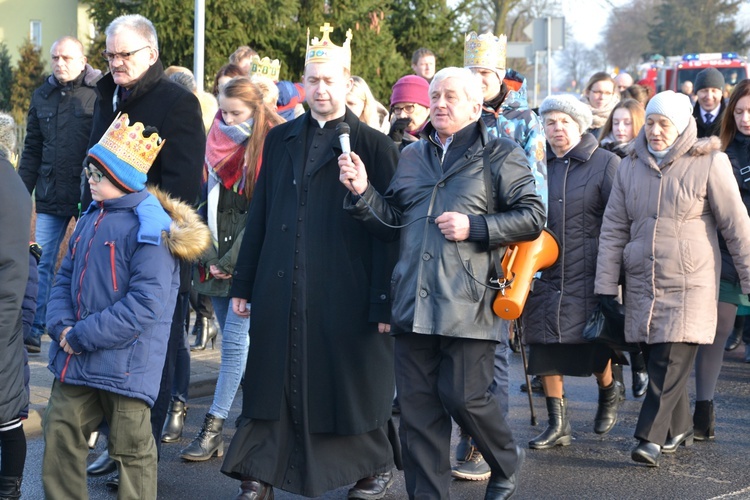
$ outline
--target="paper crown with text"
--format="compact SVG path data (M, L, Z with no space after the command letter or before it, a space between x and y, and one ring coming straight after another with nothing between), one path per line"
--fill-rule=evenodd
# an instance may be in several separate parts
M464 53L464 68L480 67L490 69L506 69L506 59L507 39L506 35L496 36L490 32L478 36L476 32L471 32L465 36Z
M144 190L148 172L165 142L159 135L155 128L151 127L146 128L142 123L137 122L130 126L128 114L119 114L97 144L92 147L88 153L87 161L92 163L116 186L126 192L135 192Z
M350 69L351 65L351 51L350 44L352 37L352 33L351 29L347 30L346 35L346 39L342 46L338 46L332 43L329 36L333 29L328 22L319 28L323 35L320 40L316 37L310 40L310 32L309 27L307 33L307 46L305 62L305 66L310 63L325 62L336 62L342 64L345 68Z
M251 59L250 76L256 75L268 78L275 82L279 81L280 70L281 62L277 59L272 60L268 57L261 58L257 55L253 55Z

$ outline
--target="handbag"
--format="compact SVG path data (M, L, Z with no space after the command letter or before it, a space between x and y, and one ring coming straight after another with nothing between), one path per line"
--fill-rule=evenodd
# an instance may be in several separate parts
M584 339L606 345L614 350L620 351L639 352L640 348L637 344L626 342L624 334L624 326L625 320L624 307L613 299L600 301L597 305L584 326L583 335Z

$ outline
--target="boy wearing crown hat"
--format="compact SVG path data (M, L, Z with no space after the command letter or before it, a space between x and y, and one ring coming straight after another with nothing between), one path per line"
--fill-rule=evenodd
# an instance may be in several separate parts
M472 32L465 36L464 55L464 66L480 77L484 99L481 118L487 127L489 134L494 137L504 137L514 141L523 148L536 182L536 190L547 207L546 141L541 120L528 106L525 78L514 70L506 68L506 57L507 39L505 35L496 36L491 33L480 34ZM490 468L468 436L461 430L459 443L456 450L458 464L453 470L453 477L458 479L481 480L489 478L491 473ZM494 380L491 389L497 397L502 410L506 415L509 407L508 389L509 381L509 349L506 341L497 344ZM503 329L508 332L510 323L503 321Z
M246 367L241 422L226 453L222 472L242 481L240 498L273 499L273 486L312 498L354 482L348 498L382 499L393 479L394 453L388 432L394 387L392 338L379 332L390 320L390 278L397 248L373 236L341 209L346 190L338 180L337 157L342 153L337 126L347 124L351 148L376 167L370 172L373 185L385 190L395 170L398 150L387 136L361 123L346 106L345 98L351 87L349 33L342 47L333 43L329 35L333 28L326 24L322 28L323 36L309 41L303 83L310 110L298 118L270 129L263 148L263 163L273 167L260 170L230 293L235 314L251 317L251 346Z
M86 473L87 439L105 417L110 426L109 453L120 469L120 498L156 498L156 449L150 422L150 409L157 398L172 316L179 288L179 259L195 260L209 244L208 230L189 206L157 191L153 194L145 190L146 174L164 143L153 129L146 131L140 122L129 126L128 114L122 114L115 120L98 143L89 150L85 170L94 200L79 220L51 292L47 315L49 336L53 339L49 353L49 367L55 378L43 423L45 442L43 481L46 498L85 498L87 494Z

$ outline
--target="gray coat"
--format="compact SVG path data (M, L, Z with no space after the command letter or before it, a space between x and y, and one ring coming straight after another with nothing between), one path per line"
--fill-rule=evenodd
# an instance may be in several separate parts
M615 295L622 267L626 278L625 309L625 337L628 342L660 343L671 342L711 344L715 336L719 277L721 264L717 230L721 231L733 259L744 293L750 292L750 222L727 156L718 150L718 140L697 139L695 121L691 119L687 128L676 140L659 166L648 151L644 128L635 140L633 152L623 160L617 172L601 231L595 291L599 294Z
M583 343L582 331L587 319L598 302L594 289L600 228L614 178L620 159L617 155L598 147L597 140L588 132L576 146L562 157L558 159L548 146L547 155L549 200L548 227L557 238L560 245L560 253L556 264L541 272L541 276L534 284L523 313L524 341L528 344L568 344Z
M28 277L29 261L29 242L31 211L31 200L20 179L6 157L4 152L0 151L0 223L1 232L0 249L0 315L0 425L17 417L28 403L28 396L24 383L24 367L22 315L22 303Z
M544 206L535 191L534 178L522 149L509 139L499 139L490 160L496 213L487 214L488 198L485 186L482 152L489 139L483 122L465 127L456 134L444 158L442 149L432 136L435 131L429 123L423 132L423 139L403 150L395 175L385 194L381 196L371 185L362 196L382 219L392 225L414 223L399 231L385 229L360 198L353 206L348 196L344 208L382 237L400 238L400 255L391 280L393 298L390 330L395 334L414 333L496 341L500 339L500 320L491 309L496 292L475 282L487 283L494 272L490 249L501 248L511 242L531 240L539 235L545 223ZM448 211L480 216L479 221L487 225L489 241L448 241L434 223L434 218Z

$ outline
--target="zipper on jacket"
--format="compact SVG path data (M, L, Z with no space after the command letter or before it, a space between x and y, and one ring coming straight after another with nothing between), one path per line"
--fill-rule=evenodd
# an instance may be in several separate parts
M87 270L88 260L90 254L90 250L94 239L94 235L91 236L84 258L84 262L79 279L78 287L78 292L76 298L77 307L76 316L77 320L81 320L81 310L82 306L81 302L82 286L83 281ZM101 220L102 220L106 213L103 206L94 224L94 233L95 233Z
M113 287L113 291L117 292L118 290L117 279L116 275L115 252L115 241L108 241L104 244L110 248L110 256L111 274Z
M71 255L71 260L75 260L75 257L78 243L80 239L80 234L74 241L72 246Z
M67 358L66 359L65 364L62 371L61 372L60 381L63 382L65 381L65 378L69 363L71 359L72 355L73 354L68 354Z

